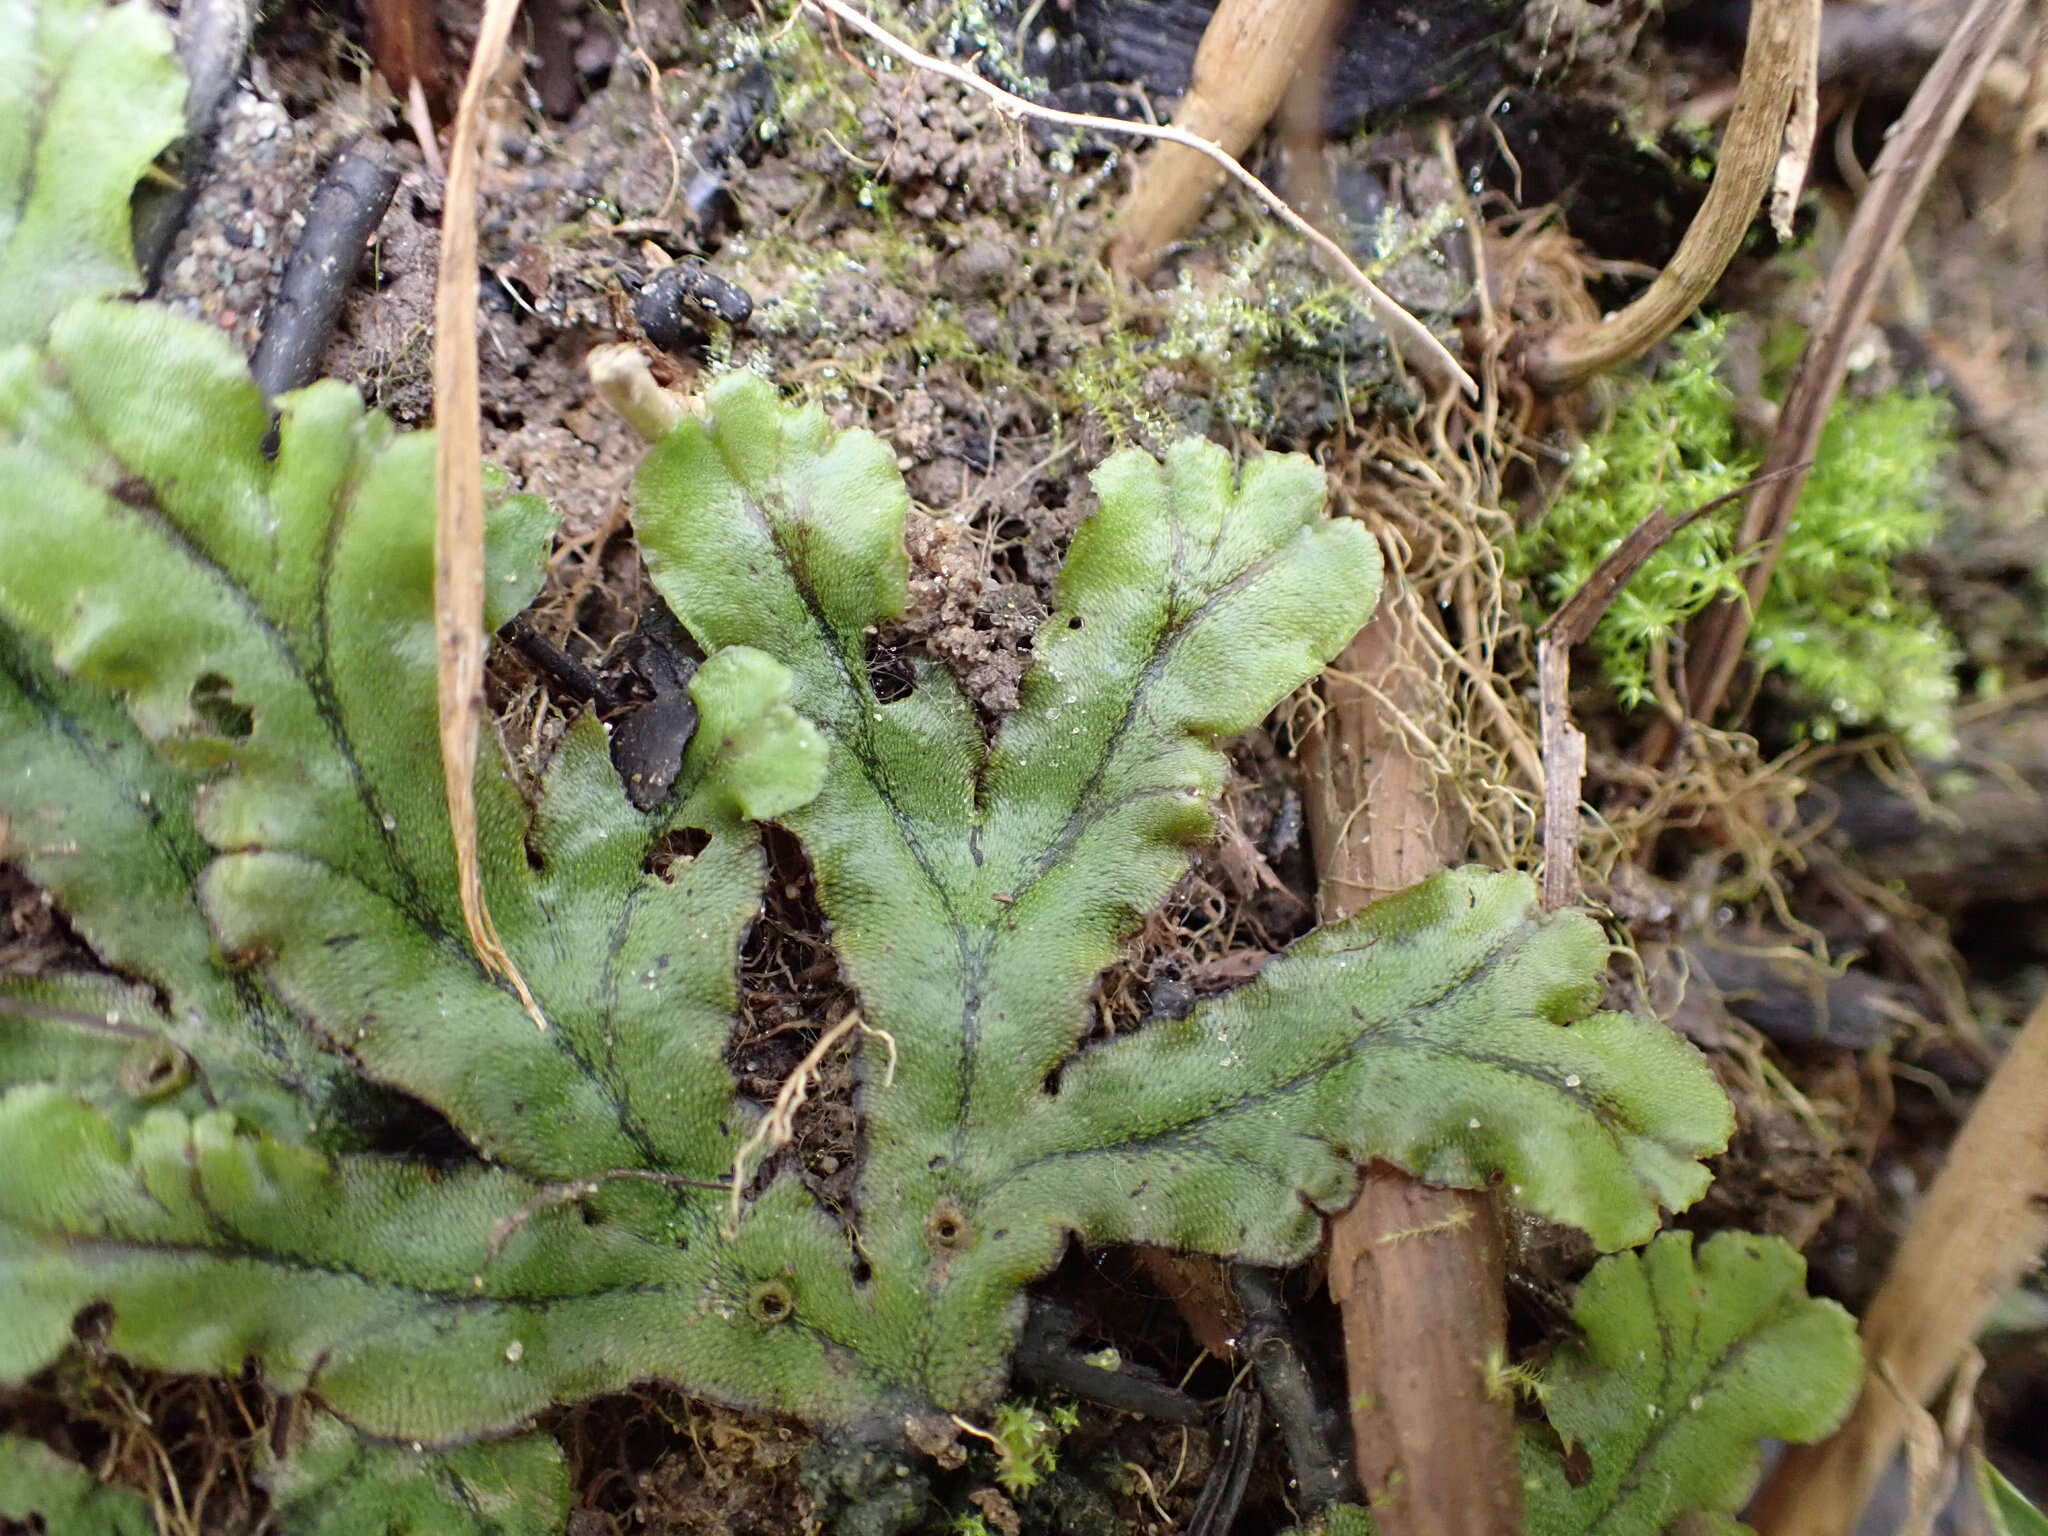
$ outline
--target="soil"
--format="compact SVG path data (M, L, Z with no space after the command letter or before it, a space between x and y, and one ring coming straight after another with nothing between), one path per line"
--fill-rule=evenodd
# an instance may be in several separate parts
M637 441L594 400L582 367L592 345L635 335L634 296L669 261L701 263L724 299L661 324L647 354L677 388L721 368L752 368L892 443L913 497L911 609L874 644L877 680L924 658L951 668L990 724L1012 707L1067 539L1093 504L1085 472L1113 446L1201 432L1232 446L1301 447L1330 465L1343 508L1373 517L1421 584L1482 567L1505 718L1527 730L1531 655L1516 593L1470 553L1530 517L1599 399L1560 410L1513 395L1478 468L1444 469L1442 427L1359 307L1250 204L1222 197L1149 285L1121 287L1098 260L1133 159L1120 142L1021 126L814 23L725 9L561 0L542 8L526 81L497 115L482 204L482 381L486 456L561 509L564 528L534 629L603 675L622 680L653 598L625 525ZM2048 977L2048 704L2048 539L2048 157L1993 126L1968 128L1867 340L1857 388L1918 379L1955 400L1962 434L1943 487L1947 532L1915 574L1962 640L1971 694L1955 763L1912 765L1886 742L1797 751L1767 690L1738 735L1714 736L1659 826L1631 823L1628 748L1642 726L1590 683L1575 702L1595 749L1588 796L1656 858L1589 857L1589 899L1623 920L1643 965L1615 985L1707 1049L1738 1104L1742 1129L1688 1226L1778 1232L1806 1250L1817 1290L1860 1307L2010 1025ZM1392 61L1330 104L1322 209L1417 312L1473 336L1474 241L1488 254L1493 305L1525 322L1615 299L1669 254L1703 191L1682 109L1729 85L1734 61L1712 4L1665 30L1652 4L1489 6L1360 4L1345 45ZM358 135L380 144L404 175L326 361L404 425L431 417L430 333L442 187L368 58L356 14L289 0L267 14L159 296L252 347L321 168ZM1315 865L1303 823L1297 706L1233 745L1220 834L1099 987L1099 1029L1125 1031L1242 981L1316 920ZM648 1389L558 1411L576 1488L575 1534L826 1529L831 1501L803 1471L804 1430ZM274 1411L257 1385L183 1382L121 1367L90 1343L0 1416L138 1487L181 1486L186 1531L256 1531L265 1499L250 1472ZM1000 1492L988 1457L942 1440L931 1530L1186 1532L1220 1449L1219 1411L1188 1427L1084 1403L1048 1484L1024 1500ZM968 0L916 7L919 37L1061 105L1163 115L1183 83L1204 7L1189 0L1145 0L1188 49L1134 50L1131 13L1086 0L1020 9ZM766 1100L851 998L833 963L800 848L778 837L771 888L744 957L745 1020L727 1055L745 1091ZM1238 1372L1202 1350L1159 1265L1115 1251L1074 1255L1038 1289L1097 1346L1217 1410ZM1763 322L1800 315L1898 92L1855 77L1853 60L1833 82L1824 160L1792 251L1759 239L1715 301ZM1985 1345L1984 1434L2021 1486L2048 1496L2048 1338L2035 1320ZM1532 859L1536 826L1510 765L1515 742L1466 698L1474 857ZM827 1204L844 1204L858 1164L850 1045L829 1060L788 1152ZM1531 1228L1516 1255L1516 1342L1538 1346L1592 1255L1565 1235ZM543 760L578 700L509 651L493 659L494 700L527 765ZM0 863L0 971L90 963L38 891ZM1293 1519L1287 1459L1270 1435L1231 1531L1272 1531ZM1312 1356L1339 1358L1335 1312L1308 1273L1287 1294ZM1417 509L1418 464L1458 480L1455 527ZM471 0L440 0L439 28L458 67L476 27ZM1445 213L1462 191L1484 230Z

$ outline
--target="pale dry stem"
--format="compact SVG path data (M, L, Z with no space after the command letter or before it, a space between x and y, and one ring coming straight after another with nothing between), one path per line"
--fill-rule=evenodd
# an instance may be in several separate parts
M484 525L477 318L478 295L476 210L482 124L489 88L504 58L520 0L488 0L453 126L436 294L435 352L436 456L435 602L440 749L463 916L472 948L487 971L506 978L537 1028L547 1030L546 1018L495 928L482 885L475 797L476 759L485 716Z
M1773 1471L1749 1517L1761 1536L1832 1536L1848 1532L1913 1423L1908 1406L1929 1403L1966 1358L1971 1340L1992 1310L2048 1245L2048 1007L2048 996L2037 1005L1969 1116L1895 1255L1886 1280L1862 1319L1861 1331L1869 1364L1864 1390L1847 1423L1827 1442L1794 1448Z

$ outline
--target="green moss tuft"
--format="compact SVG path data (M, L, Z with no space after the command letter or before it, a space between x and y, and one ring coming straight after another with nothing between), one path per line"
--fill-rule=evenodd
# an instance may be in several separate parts
M1813 739L1832 739L1841 729L1873 725L1898 732L1915 752L1938 758L1952 749L1957 646L1927 603L1902 589L1895 562L1930 543L1939 527L1935 475L1952 442L1948 406L1932 395L1896 392L1868 400L1843 399L1835 408L1751 639L1752 658L1789 681L1804 713L1800 728ZM1724 324L1703 324L1679 339L1675 359L1628 397L1609 425L1586 443L1555 506L1522 541L1515 561L1547 605L1567 598L1627 533L1659 507L1682 511L1738 488L1757 464L1736 442L1733 395L1716 370L1726 340ZM1640 707L1666 685L1680 626L1721 597L1740 597L1742 564L1732 551L1735 516L1704 518L1679 534L1622 591L1590 641L1606 678L1627 708Z

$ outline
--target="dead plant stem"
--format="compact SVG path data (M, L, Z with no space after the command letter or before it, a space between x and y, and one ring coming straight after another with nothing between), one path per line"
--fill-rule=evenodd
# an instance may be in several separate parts
M1587 740L1572 720L1570 710L1570 643L1544 635L1538 640L1540 717L1543 766L1543 865L1542 906L1550 912L1575 904L1579 900L1578 839L1581 799L1587 759Z
M1329 1284L1342 1312L1349 1405L1357 1474L1383 1536L1494 1536L1522 1528L1512 1413L1490 1393L1486 1361L1505 1350L1504 1254L1493 1204L1483 1192L1431 1188L1386 1164L1366 1168L1358 1201L1331 1225ZM1437 793L1443 768L1406 728L1408 721L1443 716L1443 652L1417 632L1434 619L1406 590L1397 568L1374 617L1324 678L1325 705L1304 743L1305 777L1325 920L1333 920L1429 876L1464 843L1463 834Z
M1749 561L1744 572L1744 597L1720 604L1697 619L1686 669L1691 717L1709 722L1718 711L1741 660L1756 611L1766 592L1829 414L1846 376L1850 351L1869 318L1881 281L1999 46L2024 7L2024 0L1974 0L1886 141L1828 279L1820 324L1809 334L1759 476L1772 478L1751 498L1737 541L1736 555ZM1670 725L1660 722L1642 748L1646 762L1662 762L1676 741Z
M485 590L484 515L477 339L478 279L476 211L484 104L505 54L520 0L487 0L453 126L437 280L434 347L436 476L435 583L439 731L445 794L457 865L461 907L472 948L487 971L506 978L537 1028L548 1029L546 1018L495 929L482 885L475 796L477 750L484 726Z
M1774 221L1789 235L1790 200L1782 191L1803 181L1814 132L1813 98L1821 0L1758 0L1752 9L1737 100L1718 153L1713 183L1678 248L1644 293L1618 312L1538 338L1523 355L1524 374L1537 389L1563 391L1640 356L1683 322L1707 297L1737 251L1766 195L1771 196Z
M1889 1273L1860 1325L1869 1366L1863 1392L1847 1423L1825 1443L1793 1448L1777 1466L1748 1517L1759 1536L1846 1536L1922 1405L1929 1403L1963 1358L1972 1339L1993 1308L2048 1246L2048 996L2042 997L1966 1121L1894 1256Z

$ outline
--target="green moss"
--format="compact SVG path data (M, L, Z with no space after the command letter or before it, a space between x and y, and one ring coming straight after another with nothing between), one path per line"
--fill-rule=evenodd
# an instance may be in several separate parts
M1076 144L1051 148L1043 158L1055 181L1042 187L1028 174L1014 196L984 196L988 175L922 164L923 150L894 155L904 76L893 62L861 49L873 73L856 71L818 28L794 27L755 47L775 83L775 105L759 129L777 159L803 174L815 200L795 216L761 210L721 251L721 261L762 300L750 328L774 358L722 358L766 371L799 363L813 398L848 399L935 382L955 395L1007 391L1024 400L1054 442L1083 423L1100 423L1109 439L1162 447L1185 433L1296 437L1329 431L1369 407L1397 376L1383 335L1364 300L1247 200L1230 193L1237 218L1195 237L1177 287L1133 294L1110 280L1100 261L1113 161L1075 172ZM1035 92L1019 31L980 0L953 0L904 34L937 51L975 57L1001 83ZM1362 266L1377 276L1396 266L1447 296L1457 283L1419 268L1442 262L1435 245L1456 218L1449 204L1418 217L1394 208L1351 232ZM1013 252L1017 270L997 291L959 291L942 264L955 252L990 237L993 219ZM916 299L918 314L907 331L873 325L845 295L849 275L857 292L895 286ZM941 216L910 212L911 183L937 177L955 189ZM954 115L948 92L939 92L911 114L927 128ZM1005 132L978 103L961 120L976 135ZM977 311L995 314L1003 339L992 344ZM873 108L878 89L888 109L882 127ZM929 188L917 187L917 202L929 210Z
M1134 323L1138 316L1115 316L1056 373L1055 387L1082 410L1099 416L1117 437L1157 443L1184 431L1205 431L1217 423L1256 435L1332 427L1386 382L1391 374L1385 340L1364 299L1348 283L1326 276L1293 238L1264 223L1248 236L1233 228L1220 270L1185 266L1150 328ZM1428 249L1452 220L1447 206L1437 218L1417 221L1388 210L1373 232L1365 268L1372 275Z
M1898 732L1915 752L1938 758L1952 748L1957 646L1927 603L1902 588L1895 563L1930 543L1939 527L1934 481L1952 440L1947 405L1932 395L1896 392L1869 400L1842 399L1832 413L1781 558L1751 635L1751 656L1765 671L1783 674L1802 708L1801 730L1814 739L1830 739L1845 727L1875 726ZM1626 533L1659 507L1680 512L1741 486L1757 463L1735 440L1733 396L1717 372L1726 326L1707 323L1681 337L1674 360L1629 395L1608 426L1586 443L1556 504L1516 551L1546 609L1571 594ZM1609 683L1631 709L1649 701L1673 670L1673 645L1683 624L1718 599L1740 597L1742 566L1732 551L1736 512L1695 522L1671 540L1619 595L1590 642Z
M1023 1495L1036 1487L1057 1465L1057 1452L1061 1439L1078 1421L1071 1409L1057 1408L1050 1414L1031 1403L1009 1400L997 1408L991 1439L997 1454L996 1480L1012 1495Z
M775 91L773 105L756 126L754 134L766 143L794 136L799 143L834 137L849 143L858 132L858 113L854 97L847 87L845 63L816 27L800 24L778 27L764 37L746 27L736 32L730 56L735 64L757 60L769 68Z

